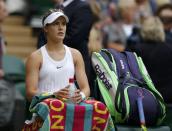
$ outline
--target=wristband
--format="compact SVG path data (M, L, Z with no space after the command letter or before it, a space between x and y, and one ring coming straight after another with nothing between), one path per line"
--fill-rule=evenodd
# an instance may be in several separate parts
M80 93L82 100L85 100L86 96L82 91Z

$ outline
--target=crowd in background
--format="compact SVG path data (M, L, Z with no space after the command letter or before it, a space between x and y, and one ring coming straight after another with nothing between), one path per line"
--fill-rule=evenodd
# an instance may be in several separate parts
M172 63L169 61L172 57L172 1L170 0L82 0L89 3L92 14L92 19L84 18L80 12L80 16L76 17L83 17L87 22L92 21L90 30L89 28L89 33L83 34L88 36L88 40L87 44L90 57L92 51L98 51L102 48L113 48L119 51L123 51L126 50L130 51L134 51L143 58L143 60L152 79L155 85L165 98L166 102L172 102L172 100L169 96L169 91L172 91L172 83L169 82L172 78ZM34 3L33 1L24 0L16 0L16 2L22 3L16 5L20 5L20 9L14 8L10 10L12 14L19 14L24 15L26 19L25 23L29 25L31 21L34 16L34 11L36 14L36 7L37 6L33 7ZM49 7L53 8L57 6L62 0L51 0ZM78 35L80 34L80 37L74 36L76 41L80 40L82 30ZM81 50L81 47L75 47L76 48L80 48L80 50L83 56L85 55L85 50ZM7 0L8 7L10 7L10 0ZM75 10L71 8L70 10ZM79 46L79 44L75 45ZM11 1L14 2L14 0ZM72 41L72 39L69 40ZM80 45L83 46L83 44ZM86 47L83 48L86 49Z
M65 38L66 43L80 51L84 58L85 65L88 78L91 89L91 96L95 97L94 95L95 91L92 87L93 87L92 80L96 77L92 74L93 72L90 66L91 62L88 57L91 57L91 52L98 51L103 48L113 48L119 51L133 51L142 57L143 61L146 66L155 86L160 92L164 98L166 103L172 103L172 99L171 95L172 91L172 60L171 62L172 56L172 0L73 0L76 1L86 1L88 4L92 14L90 16L82 14L82 10L78 10L74 7L69 9L62 7L69 18L69 23L67 29L67 38ZM9 12L10 15L20 15L24 16L26 25L31 26L32 21L36 13L40 18L45 10L45 12L50 8L61 8L59 3L64 0L36 0L40 1L40 5L34 5L35 0L5 0L7 5L8 11L0 6L0 28L1 28L2 23ZM5 45L3 33L0 29L0 58L4 51L4 45ZM46 41L39 33L38 40L38 49L40 46L40 40L44 45ZM1 57L0 59L0 78L4 75L3 71L1 67ZM40 33L42 24L38 22L37 27ZM45 6L44 11L38 11L43 8L37 8L41 6ZM81 24L82 22L87 24L83 25ZM45 1L46 5L42 3ZM75 17L73 19L73 12ZM76 23L76 18L78 20Z

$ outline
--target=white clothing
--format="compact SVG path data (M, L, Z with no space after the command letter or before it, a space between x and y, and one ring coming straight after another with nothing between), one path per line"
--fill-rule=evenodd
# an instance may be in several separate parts
M122 27L127 37L127 38L132 34L133 26L132 24L128 25L129 24L123 24Z
M12 13L17 12L21 13L25 11L27 7L27 3L26 0L7 0L6 3L7 8L9 13Z
M63 59L59 61L57 61L51 58L48 53L45 47L45 44L42 48L41 46L41 51L43 59L43 60L39 75L38 90L39 93L47 92L52 93L58 91L63 88L69 85L69 79L74 77L75 71L72 54L69 48L65 45L64 44L65 50L65 55Z

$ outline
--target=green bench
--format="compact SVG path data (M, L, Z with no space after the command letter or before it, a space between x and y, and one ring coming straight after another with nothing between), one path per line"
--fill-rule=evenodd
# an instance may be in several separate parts
M17 57L10 55L4 55L2 59L2 67L5 74L5 78L14 82L15 83L20 82L24 82L25 80L25 66L23 60Z

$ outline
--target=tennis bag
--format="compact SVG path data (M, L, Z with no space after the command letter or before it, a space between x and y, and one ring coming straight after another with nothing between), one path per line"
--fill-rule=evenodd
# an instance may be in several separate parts
M157 125L161 124L166 114L165 104L163 99L160 93L156 89L145 67L141 58L136 55L136 53L128 52L127 51L123 52L118 52L113 49L103 49L99 52L94 52L92 55L92 64L95 72L97 76L96 82L98 83L98 86L104 101L111 114L114 119L114 123L126 123L134 125L141 125L146 123L146 125Z

